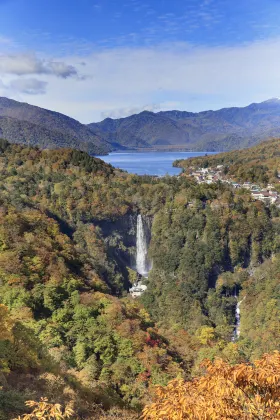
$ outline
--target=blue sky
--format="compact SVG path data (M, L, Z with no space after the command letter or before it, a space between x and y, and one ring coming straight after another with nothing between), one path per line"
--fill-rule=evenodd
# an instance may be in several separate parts
M242 106L254 101L261 101L273 96L280 96L279 66L280 62L280 0L274 0L155 0L151 1L127 0L55 0L0 0L0 95L7 96L68 114L84 122L96 121L108 116L116 117L123 116L146 109L157 110L175 108L196 111L219 108L225 106Z
M28 48L48 48L58 40L62 44L72 40L93 44L100 47L133 46L140 46L168 42L184 42L201 45L231 45L279 35L280 13L280 0L184 0L175 0L171 1L163 0L144 1L134 0L67 0L0 0L0 29L8 37L16 39Z

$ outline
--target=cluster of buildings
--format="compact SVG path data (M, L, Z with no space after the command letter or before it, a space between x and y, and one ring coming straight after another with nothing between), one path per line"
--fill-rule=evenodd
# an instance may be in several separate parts
M198 168L189 174L194 178L195 178L198 183L205 183L210 184L214 182L221 181L223 180L223 165L218 165L215 169L213 168Z
M265 188L261 188L258 184L254 184L250 182L238 183L229 178L224 174L223 169L223 165L219 165L214 168L197 168L192 171L189 175L194 178L195 178L198 183L204 183L211 184L218 181L232 185L232 187L237 189L242 188L249 190L251 192L251 196L256 200L262 201L268 204L275 204L280 206L280 196L275 189L273 185L268 184Z

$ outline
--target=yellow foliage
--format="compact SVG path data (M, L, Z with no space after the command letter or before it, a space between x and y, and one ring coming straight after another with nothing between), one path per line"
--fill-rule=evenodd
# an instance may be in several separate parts
M251 364L240 364L233 366L219 359L212 363L208 361L203 364L206 369L205 376L186 382L182 380L173 380L165 387L156 387L156 401L152 404L144 407L142 420L181 420L185 419L200 420L255 420L280 419L280 353L276 351L272 354L266 354L260 359Z
M215 331L213 327L206 326L202 326L196 334L198 339L202 345L209 345L214 338L215 336Z
M27 401L26 404L28 407L33 408L32 414L25 414L13 420L33 420L37 419L48 420L64 420L73 418L74 412L72 408L68 406L63 410L60 404L53 404L49 403L47 398L41 398L40 402L31 401Z

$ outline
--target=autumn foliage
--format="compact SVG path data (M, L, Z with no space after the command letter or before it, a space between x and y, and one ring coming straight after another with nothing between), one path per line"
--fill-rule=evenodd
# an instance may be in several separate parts
M26 414L13 420L33 420L37 419L48 420L64 420L72 418L74 413L70 405L63 409L60 404L55 404L49 403L47 398L41 398L41 402L31 401L27 401L26 404L29 407L33 409L31 414Z
M280 352L275 352L271 354L266 354L260 359L251 364L245 364L231 365L219 359L214 362L203 362L206 369L205 376L186 382L182 380L173 380L165 387L156 387L156 399L154 403L146 407L143 412L143 420L181 420L185 419L202 420L227 420L280 419Z
M173 418L215 418L229 408L234 414L218 418L249 418L249 402L236 394L237 383L231 388L232 365L251 361L280 348L279 320L280 274L280 208L253 201L249 193L241 190L233 190L226 184L197 184L186 177L155 177L127 174L81 152L68 150L42 150L10 144L0 139L0 420L11 419L25 414L32 420L44 408L42 419L58 410L63 410L72 402L75 419L135 419L150 400L155 385L164 387L173 379L168 388L161 388L155 406L146 408L146 418L161 418L161 406L169 410ZM126 293L137 278L137 273L133 270L136 240L136 221L140 213L152 230L149 254L154 266L149 274L148 289L139 300L134 300ZM268 176L278 182L279 145L265 150L273 154ZM235 337L236 322L235 315L238 300L241 312L240 337ZM225 365L220 362L200 368L201 360L220 358L231 364ZM205 390L202 379L188 383L180 382L203 374L206 367ZM250 397L263 394L249 384ZM260 177L265 169L258 166L251 174ZM268 404L260 418L266 418L268 409L276 411ZM217 376L215 369L221 369L227 377ZM25 408L25 400L32 400L35 405ZM263 152L261 147L258 152L261 160ZM245 369L258 369L247 364ZM169 414L162 414L162 419L168 419ZM49 401L39 401L44 395ZM159 408L159 414L150 411Z

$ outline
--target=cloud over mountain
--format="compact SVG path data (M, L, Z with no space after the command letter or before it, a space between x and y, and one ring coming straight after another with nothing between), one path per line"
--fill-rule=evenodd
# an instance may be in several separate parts
M147 105L136 107L138 106L132 107L126 107L118 109L107 111L109 112L103 112L101 115L102 119L109 118L120 118L124 116L130 115L137 114L143 111L152 111L150 112L156 111L161 109L161 104L147 104Z
M48 84L47 82L33 78L29 78L27 79L23 78L19 78L19 79L12 80L9 86L19 92L20 92L31 95L41 94L45 94L46 92L46 88Z
M154 46L127 48L95 49L82 55L76 54L68 55L56 53L56 60L46 53L43 59L35 54L0 54L0 77L5 86L0 86L0 95L9 97L22 101L28 101L32 92L32 103L42 107L49 108L72 116L83 122L97 121L107 117L119 118L145 110L157 110L177 109L195 111L206 109L217 109L227 106L243 106L250 102L259 102L267 98L280 95L279 56L274 52L280 50L280 37L235 46L213 47L200 46L194 47L186 43L176 44L163 44ZM41 79L48 83L45 95L40 94L44 91L43 85L36 88L38 94L34 95L34 89L25 89L11 81L17 77ZM85 72L87 77L81 77Z

